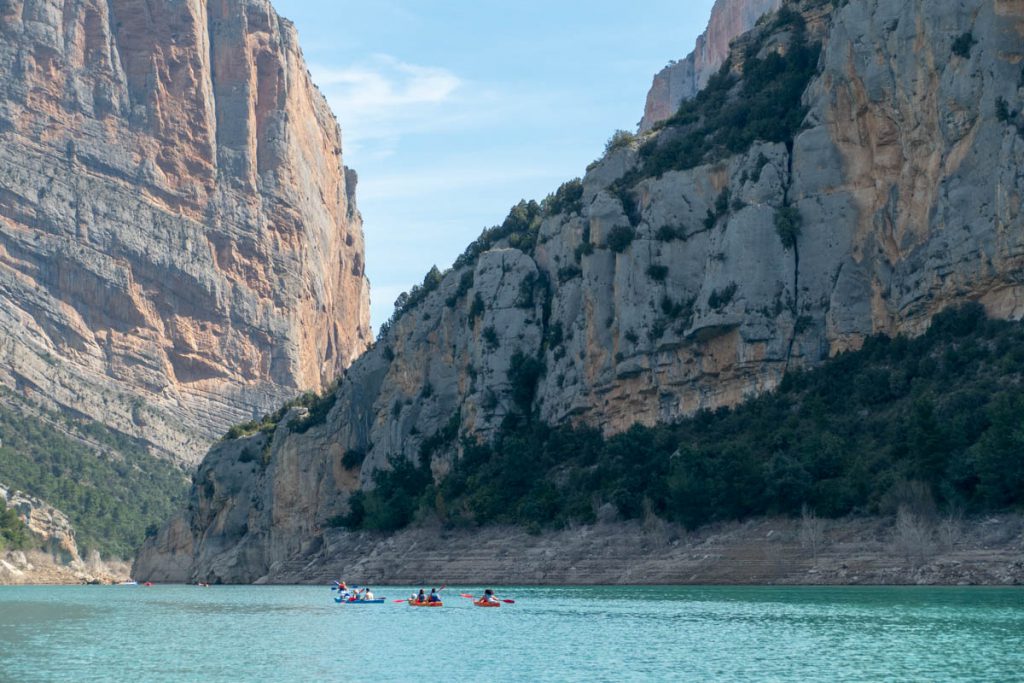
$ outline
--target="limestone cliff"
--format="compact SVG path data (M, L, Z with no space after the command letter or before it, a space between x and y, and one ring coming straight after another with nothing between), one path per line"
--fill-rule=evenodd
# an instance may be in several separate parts
M80 563L81 559L75 537L75 533L70 521L64 513L41 500L35 497L9 488L0 482L0 498L8 508L13 509L26 525L34 543L67 564Z
M777 142L736 143L735 135L680 170L651 168L662 150L688 150L687 120L658 128L612 151L577 186L567 185L537 218L524 206L508 220L533 226L520 231L499 230L486 234L448 274L429 280L368 353L348 369L337 391L307 414L298 408L248 439L225 442L212 449L196 475L189 507L141 551L135 575L238 581L297 574L295 567L335 562L325 531L347 508L348 496L394 457L417 458L426 442L435 476L442 477L458 451L453 435L486 440L509 414L528 408L550 423L569 421L601 426L608 434L731 404L775 387L788 369L815 365L877 332L920 332L936 312L959 301L980 301L996 317L1024 316L1022 196L1024 192L1024 77L1024 4L1002 0L941 1L926 3L800 1L786 4L801 15L799 24L766 20L736 44L710 99L738 98L786 54L794 54L798 34L819 45L792 135ZM524 368L540 373L535 394L520 391ZM745 75L743 63L758 59L757 74Z
M707 83L711 76L717 72L729 54L730 43L737 37L750 30L761 17L781 6L783 0L716 0L707 28L698 38L692 52L684 59L672 62L655 76L648 94L643 117L639 125L641 132L649 131L653 126L674 114L682 102L695 96Z
M277 15L267 0L2 0L0 14L0 381L38 402L92 418L147 441L166 456L194 462L225 426L271 409L304 389L321 389L365 349L370 338L361 220L355 205L355 174L342 165L340 128L306 70L294 26Z
M71 522L63 512L35 497L0 484L0 501L13 510L26 525L29 536L29 546L23 550L0 549L0 585L110 583L126 580L128 576L128 565L122 561L103 561L94 549L87 558L81 557Z

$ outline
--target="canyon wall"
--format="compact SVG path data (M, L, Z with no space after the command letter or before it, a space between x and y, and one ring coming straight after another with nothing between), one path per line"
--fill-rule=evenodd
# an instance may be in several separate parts
M967 301L980 301L993 316L1018 319L1024 314L1024 224L1021 213L1024 170L1024 4L1007 0L939 0L927 3L801 1L786 4L802 15L801 29L767 20L733 45L731 98L743 92L743 60L787 54L799 32L822 47L802 98L801 121L790 140L759 142L682 170L650 172L648 152L679 139L681 128L663 127L611 151L588 171L577 194L549 204L526 243L519 232L482 241L382 333L374 348L349 368L336 392L310 412L298 407L248 438L222 442L211 451L197 472L188 508L145 545L136 562L135 576L230 581L268 580L346 561L335 526L353 491L373 486L373 473L398 458L416 459L426 451L435 478L443 477L460 451L457 438L489 439L508 417L529 410L547 422L598 425L607 435L729 405L776 387L787 370L812 367L878 333L920 333L938 310ZM536 392L523 392L524 367L536 372ZM779 217L803 225L786 239Z
M145 440L162 456L193 464L227 426L273 409L303 390L321 390L366 348L371 338L361 219L355 204L356 174L343 166L340 128L307 71L294 26L276 14L268 0L0 0L0 339L0 382L43 406L98 420L124 433Z

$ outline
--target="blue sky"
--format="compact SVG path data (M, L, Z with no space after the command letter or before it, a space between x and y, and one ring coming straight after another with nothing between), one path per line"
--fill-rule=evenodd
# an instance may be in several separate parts
M601 0L587 2L396 0L273 0L280 14L296 22L309 68L341 122L345 163L359 172L358 202L364 219L367 247L366 262L372 288L372 317L375 330L390 315L396 295L420 281L433 264L445 269L484 228L501 222L510 207L521 198L541 199L567 179L582 175L587 164L600 155L613 130L636 128L652 76L670 60L685 57L707 22L713 0L650 0L631 4Z

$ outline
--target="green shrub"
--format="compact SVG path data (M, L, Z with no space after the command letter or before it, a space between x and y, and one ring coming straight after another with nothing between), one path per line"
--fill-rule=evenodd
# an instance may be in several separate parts
M737 283L731 283L722 290L713 290L708 299L708 306L713 310L719 310L731 303L737 290Z
M728 214L730 206L730 199L731 195L729 187L725 187L719 194L716 199L714 209L716 216L722 216Z
M485 308L485 304L481 295L479 292L477 292L468 311L468 318L471 326L477 318L483 315Z
M365 459L367 454L365 451L357 449L349 449L343 454L341 462L343 467L347 470L354 470L361 467Z
M667 295L661 298L660 307L663 313L671 320L688 320L692 315L695 298L691 298L685 301L676 301Z
M583 187L581 179L576 178L561 185L556 192L548 196L541 204L544 212L549 215L581 213L583 208L582 200L583 196Z
M471 268L461 274L458 287L454 293L446 299L446 305L450 308L454 308L457 302L471 290L474 284L474 274Z
M784 248L788 250L794 249L802 230L802 218L799 210L795 207L784 207L777 210L775 214L774 220L776 231Z
M577 265L562 266L558 271L558 278L560 283L564 283L582 275L582 271Z
M619 199L623 207L624 212L630 224L634 228L640 224L642 216L639 204L633 192L624 184L618 183L611 188Z
M666 278L669 270L667 266L654 264L647 268L647 273L648 277L657 282L663 282Z
M1000 96L995 100L995 109L997 120L1002 123L1006 123L1010 121L1011 117L1011 114L1008 101L1004 98Z
M665 242L670 242L681 238L682 231L668 225L663 225L656 230L655 238L660 241Z
M606 246L616 253L621 253L628 249L636 236L635 228L623 226L616 226L611 229L606 239Z
M0 551L25 549L29 546L31 539L28 528L13 508L8 508L4 499L0 497Z
M956 38L953 43L951 49L954 54L964 59L969 59L973 46L977 44L977 40L975 40L971 32L965 32Z
M562 344L564 337L564 331L562 322L558 321L548 327L546 338L546 341L549 348L557 348Z
M817 70L820 44L808 45L802 19L786 18L786 24L792 28L789 46L784 55L773 52L761 59L757 56L769 36L765 31L752 46L743 65L742 77L738 79L732 72L732 61L727 61L696 97L683 103L675 115L667 120L663 130L640 148L644 176L660 176L668 171L688 169L746 151L756 141L791 142L808 112L801 102L802 95Z
M594 246L589 240L582 242L577 246L574 252L574 256L577 263L581 261L583 256L590 256L594 251Z
M511 357L508 375L508 379L512 389L512 398L519 409L525 414L529 414L539 380L545 369L542 361L534 357L528 356L518 351Z
M317 396L307 403L307 407L308 413L304 416L295 418L289 425L289 429L293 432L298 433L304 433L313 427L324 424L328 414L335 404L337 399L337 391L329 391L323 396Z
M538 286L538 279L536 273L530 273L520 282L519 289L515 303L516 308L531 309L535 306L535 291Z
M482 338L488 349L493 351L500 346L500 340L495 328L492 326L487 326L482 332Z
M616 130L606 143L604 152L605 156L619 149L628 147L634 143L637 138L635 134L625 130Z

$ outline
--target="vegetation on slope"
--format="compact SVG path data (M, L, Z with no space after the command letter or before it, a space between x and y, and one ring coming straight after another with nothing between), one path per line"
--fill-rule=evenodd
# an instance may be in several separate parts
M117 433L96 422L73 420L57 414L19 406L20 399L7 392L0 406L0 480L9 486L40 498L65 513L74 525L78 544L83 553L95 548L106 556L130 558L147 533L153 531L183 505L188 484L185 474L173 464L152 457L140 443Z
M800 100L817 68L821 47L819 43L809 44L804 19L799 13L785 8L777 13L770 27L762 28L753 42L747 46L740 77L733 73L733 61L729 59L696 97L683 103L676 114L657 127L663 130L640 147L640 156L643 164L638 176L658 176L670 170L684 170L746 151L756 141L791 142L806 116L807 110ZM768 39L782 31L791 34L784 49L773 49L760 57Z
M463 454L445 479L435 486L428 472L429 451L418 464L404 462L376 474L376 489L358 495L358 512L336 521L346 527L392 530L408 524L419 514L435 514L449 524L511 523L533 528L594 520L600 507L610 503L624 519L651 514L692 527L719 520L732 520L767 514L798 514L805 504L825 517L892 512L924 493L930 504L976 512L1010 508L1024 504L1024 324L988 320L980 306L972 305L937 316L928 332L917 339L872 337L860 351L843 354L815 370L789 373L778 390L736 408L703 413L675 424L635 428L606 440L597 430L547 426L528 416L510 420L494 444L463 443Z
M0 497L0 551L21 549L28 546L30 539L28 528L20 518L15 510L7 507L5 501Z

